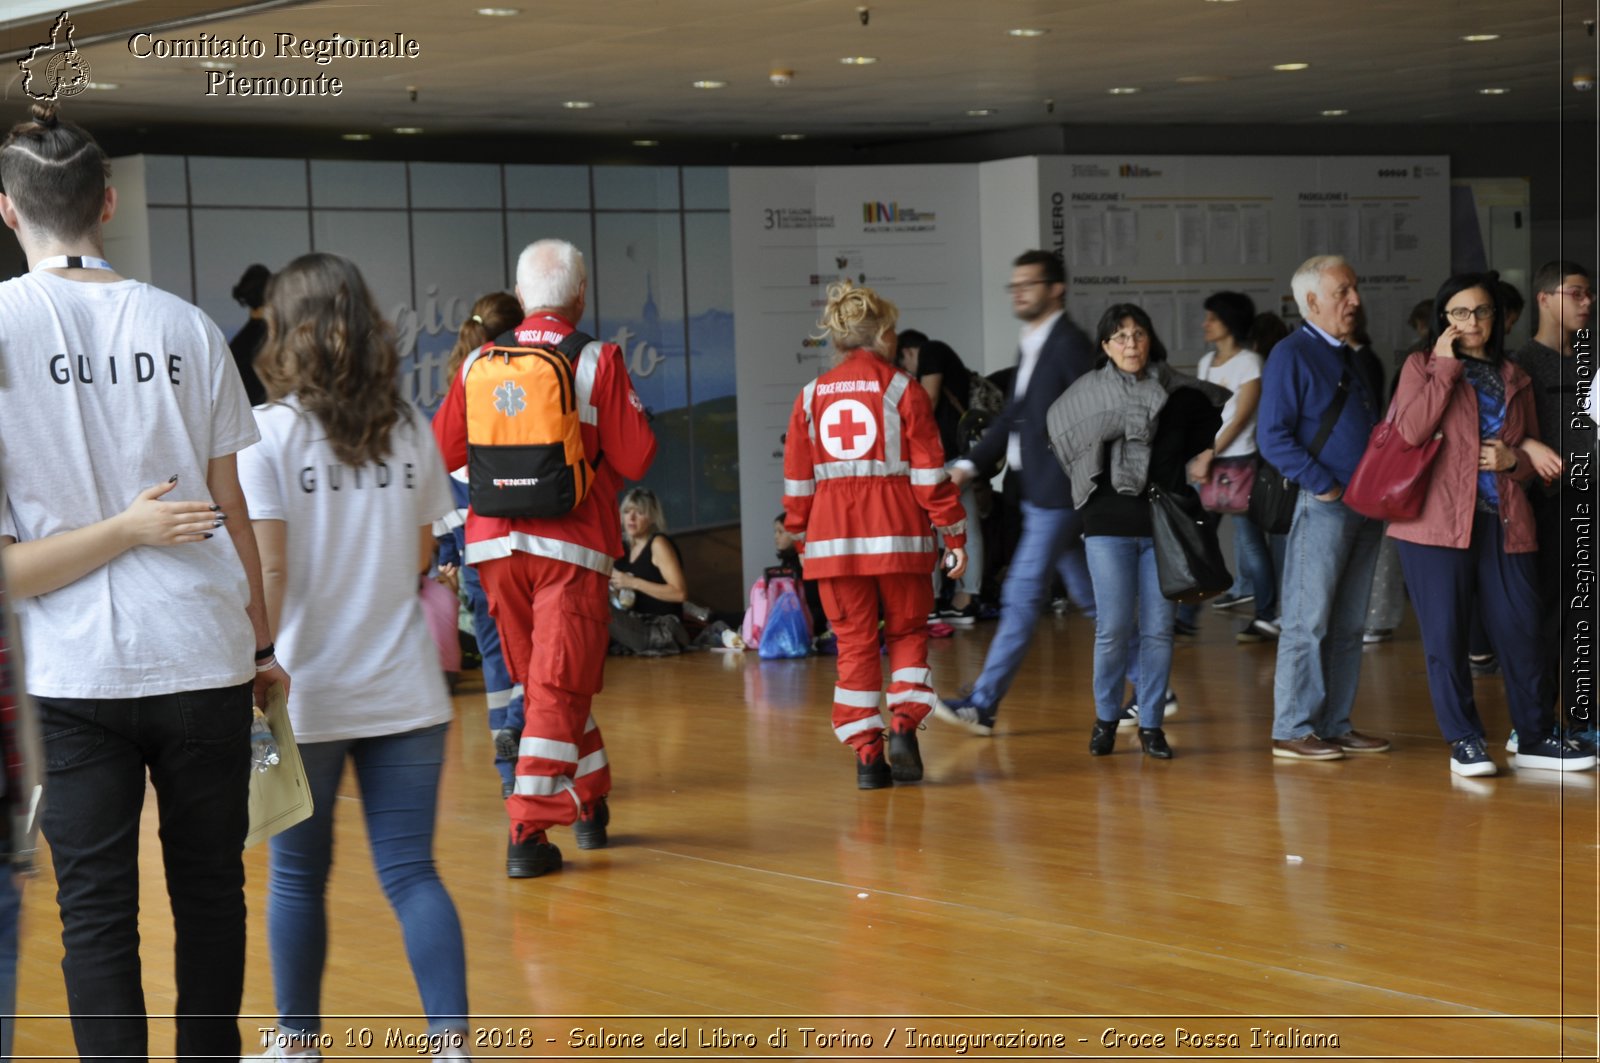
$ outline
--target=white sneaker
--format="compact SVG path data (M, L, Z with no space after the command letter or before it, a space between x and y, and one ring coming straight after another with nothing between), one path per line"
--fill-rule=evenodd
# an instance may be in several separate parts
M269 1061L289 1061L289 1063L310 1063L322 1060L322 1055L319 1049L311 1048L303 1052L298 1053L290 1052L280 1044L274 1044L272 1048L260 1054L241 1058L241 1063L249 1063L256 1060Z

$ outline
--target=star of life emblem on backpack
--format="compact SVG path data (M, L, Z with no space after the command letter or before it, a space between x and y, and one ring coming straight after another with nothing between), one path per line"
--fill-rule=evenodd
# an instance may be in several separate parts
M526 408L525 396L527 392L513 381L506 381L494 390L496 410L507 416L514 417Z

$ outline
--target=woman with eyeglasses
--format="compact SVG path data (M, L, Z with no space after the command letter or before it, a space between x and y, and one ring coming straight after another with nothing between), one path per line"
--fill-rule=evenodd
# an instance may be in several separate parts
M1436 295L1431 350L1412 354L1403 367L1390 414L1406 443L1419 447L1437 434L1443 438L1433 463L1423 510L1415 520L1390 522L1387 534L1398 541L1401 563L1421 628L1431 697L1443 737L1452 745L1450 771L1464 777L1496 774L1474 697L1468 658L1468 632L1476 597L1492 646L1501 663L1510 715L1521 739L1514 763L1521 769L1582 770L1595 766L1593 749L1554 730L1553 704L1541 685L1540 608L1535 572L1536 535L1526 482L1543 472L1534 462L1547 460L1548 448L1537 447L1535 407L1528 375L1505 357L1503 321L1497 301L1495 273L1452 275Z
M1189 483L1192 462L1211 448L1222 423L1221 408L1230 392L1172 370L1148 314L1136 304L1115 304L1099 321L1098 338L1104 356L1096 369L1077 380L1050 409L1051 446L1070 479L1074 504L1083 518L1087 560L1097 606L1093 685L1096 718L1091 733L1089 752L1098 757L1113 752L1132 652L1136 666L1135 692L1141 748L1150 757L1169 760L1173 754L1161 727L1171 668L1174 604L1160 593L1147 488L1153 484L1191 507L1197 519L1201 513L1198 497Z

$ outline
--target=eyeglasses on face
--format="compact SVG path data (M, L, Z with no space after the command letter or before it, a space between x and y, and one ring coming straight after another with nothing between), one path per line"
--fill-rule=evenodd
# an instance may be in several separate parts
M1494 306L1484 305L1472 308L1460 307L1447 310L1446 315L1455 322L1462 323L1474 318L1481 321L1492 318L1495 314Z
M1577 286L1567 286L1548 289L1550 294L1561 294L1580 302L1594 302L1595 297L1593 288Z
M1036 280L1020 281L1008 283L1005 287L1006 292L1010 293L1014 293L1049 283L1045 280L1035 279Z
M1113 345L1122 347L1135 346L1148 341L1148 333L1142 330L1135 330L1131 333L1119 332L1114 334L1107 339Z

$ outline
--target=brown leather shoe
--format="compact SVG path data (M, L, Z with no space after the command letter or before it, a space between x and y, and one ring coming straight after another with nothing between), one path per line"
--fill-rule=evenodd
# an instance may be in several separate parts
M1325 760L1342 759L1345 753L1340 746L1320 739L1313 735L1308 735L1302 738L1291 740L1274 740L1272 744L1272 752L1275 757L1299 760Z
M1353 754L1367 754L1388 752L1391 748L1391 744L1388 740L1363 734L1352 729L1345 734L1328 740L1346 753Z

